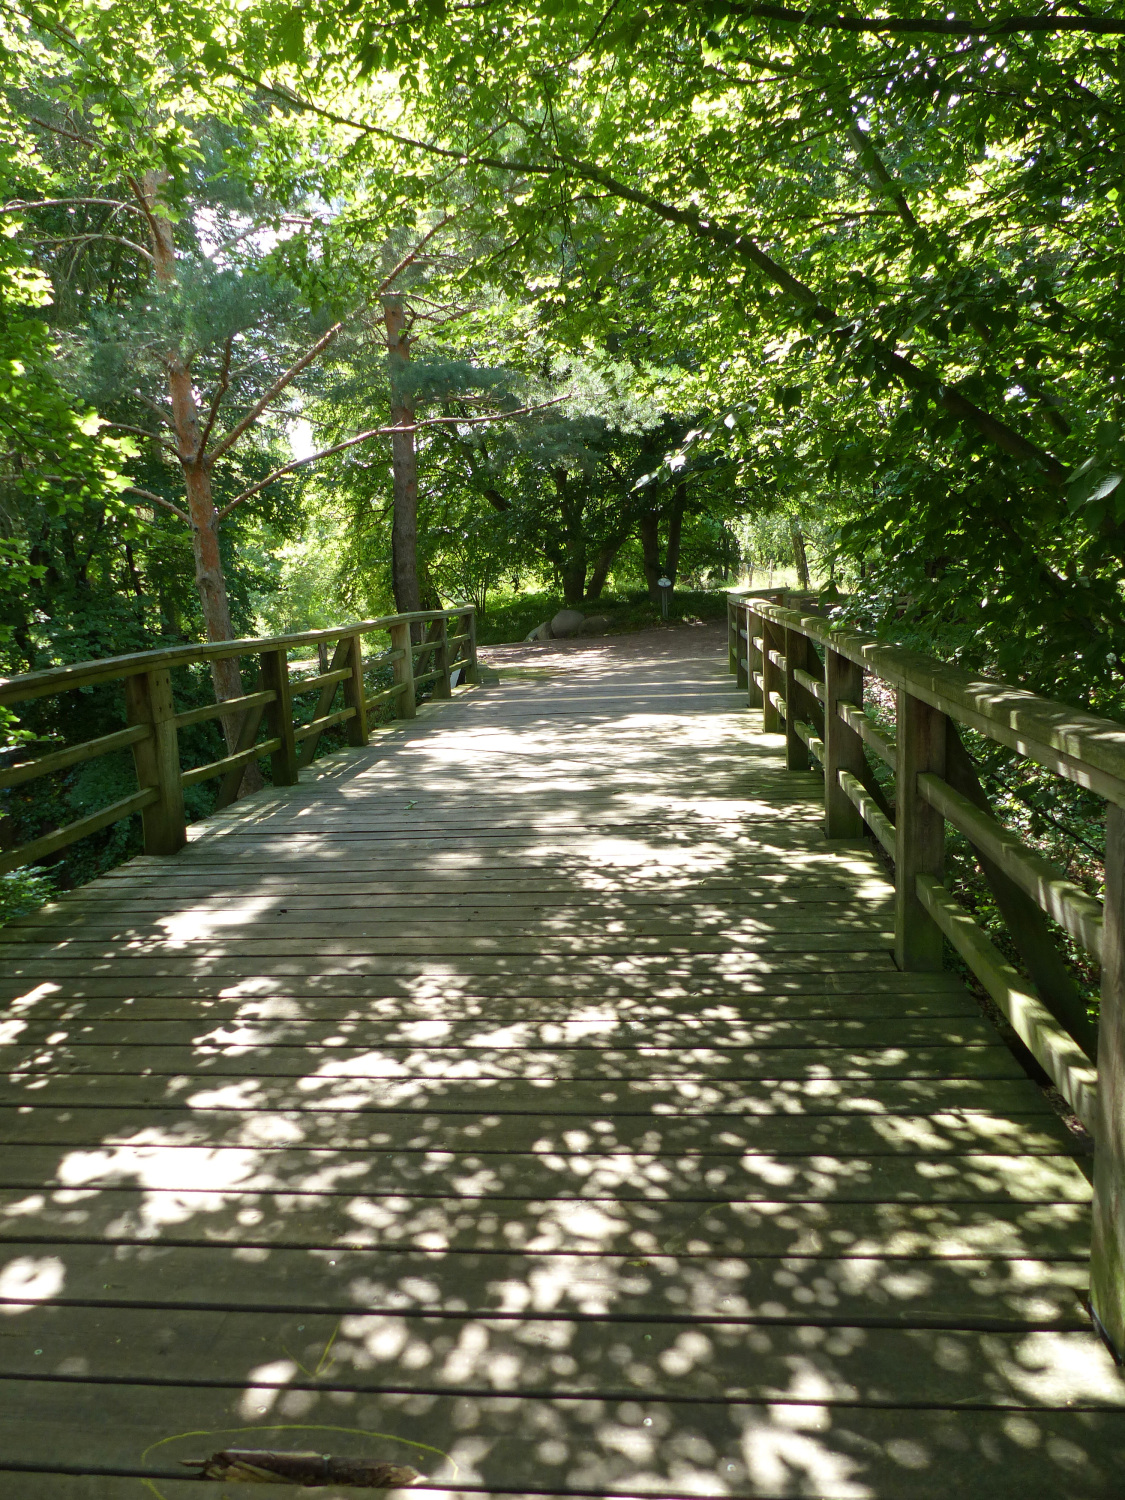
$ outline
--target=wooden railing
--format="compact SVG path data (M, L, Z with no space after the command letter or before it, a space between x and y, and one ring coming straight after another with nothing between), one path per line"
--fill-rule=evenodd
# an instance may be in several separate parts
M788 768L822 768L827 838L854 839L869 831L893 861L895 876L895 961L903 971L941 970L947 941L983 986L1095 1139L1091 1307L1115 1351L1125 1355L1125 726L899 647L867 639L807 610L806 596L750 593L727 596L730 666L752 707L761 709L764 731L784 734ZM1106 803L1105 901L1093 898L996 820L956 726L964 726L1100 796ZM1009 962L943 883L947 823L965 836L974 852L1031 982ZM1048 916L1101 965L1100 1023L1095 1031L1047 921ZM896 693L896 721L893 739L863 709L867 675L887 683ZM894 779L893 805L874 773L869 753L889 767Z
M137 812L142 814L145 853L172 854L187 842L183 789L208 779L221 778L216 808L233 802L247 765L269 756L273 785L296 785L300 768L311 763L324 730L344 724L349 745L362 746L369 740L368 713L386 703L400 719L415 717L417 691L430 685L434 697L450 697L453 673L460 669L467 681L477 682L475 610L468 607L383 617L326 630L169 648L75 664L0 680L0 705L7 706L117 681L123 684L127 725L120 730L0 769L0 792L128 747L132 750L138 790L106 807L0 855L0 874L49 857L70 844ZM175 668L246 656L258 658L257 689L242 696L177 711L171 674ZM214 718L225 721L235 748L217 760L185 770L181 766L179 730ZM336 645L327 669L311 677L294 676L288 653L303 646L323 647L332 642ZM293 699L317 693L312 719L302 724L294 718ZM368 693L366 673L389 666L393 684ZM374 633L389 636L389 647L365 656L364 638Z

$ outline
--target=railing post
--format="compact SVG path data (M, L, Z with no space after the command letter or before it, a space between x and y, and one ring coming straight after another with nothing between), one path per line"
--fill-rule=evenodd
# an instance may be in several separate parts
M737 676L739 659L738 611L734 600L728 594L727 599L728 649L728 669L730 674Z
M402 685L403 689L394 700L396 717L403 719L413 719L416 715L416 701L413 672L413 646L410 623L402 622L390 626L389 632L392 650L402 653L392 664L395 685Z
M1125 810L1111 802L1107 808L1103 954L1101 973L1101 1001L1097 1061L1092 1254L1091 1259L1091 1306L1118 1358L1125 1358Z
M744 614L746 625L747 695L747 708L758 708L762 706L762 689L758 679L762 676L762 653L754 643L754 637L759 634L764 640L764 625L761 617L754 612L751 606L747 604Z
M763 733L776 733L780 732L780 716L773 695L782 691L782 673L770 656L770 651L780 651L783 635L781 629L763 616L763 663L762 667L763 687Z
M895 873L896 895L895 922L895 961L902 971L941 971L943 958L943 938L939 928L919 902L916 892L916 877L927 874L941 880L944 867L945 819L918 794L917 777L925 772L945 777L946 716L901 688L897 695L897 739L898 755L895 810Z
M825 693L824 714L825 834L828 839L856 839L864 836L863 818L840 786L838 776L841 769L860 777L866 766L862 738L839 717L838 706L842 702L862 709L864 680L863 668L830 648L825 649Z
M463 672L463 680L470 683L479 685L480 680L477 656L476 625L476 613L475 608L470 608L465 615L465 627L468 637L466 656L467 658Z
M151 729L150 736L135 743L132 748L139 789L156 787L159 799L142 810L144 852L148 855L173 855L186 844L186 825L175 713L170 671L165 667L124 678L128 723L147 723Z
M434 698L450 698L452 693L449 643L448 618L443 613L436 623L438 627L438 639L440 643L437 651L438 665L441 675L434 684L433 693Z
M786 627L784 633L786 664L784 696L786 703L785 733L786 739L786 766L788 770L805 770L810 767L809 749L798 733L796 727L801 715L805 692L794 676L798 668L808 671L809 640L798 630Z
M281 739L281 746L271 754L272 783L277 786L299 784L298 759L293 720L288 659L285 649L273 649L260 653L260 666L262 686L276 694L275 701L265 707L268 737Z
M349 637L347 664L352 672L350 676L342 681L344 705L355 709L355 715L346 722L348 744L356 748L368 744L368 730L366 710L366 693L364 679L362 637L358 632Z
M744 627L749 635L748 619L744 603L740 600L728 606L733 617L735 654L734 669L737 687L749 691L749 649L748 640L744 643L742 635Z

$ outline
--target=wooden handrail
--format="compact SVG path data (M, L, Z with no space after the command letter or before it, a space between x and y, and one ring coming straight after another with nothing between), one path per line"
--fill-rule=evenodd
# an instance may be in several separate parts
M0 790L26 783L127 747L132 747L139 790L111 806L0 854L0 874L50 855L120 819L142 812L145 854L170 854L187 842L183 789L212 778L222 778L215 805L222 808L235 798L246 766L269 755L274 785L295 785L301 766L310 764L324 730L346 724L348 743L360 747L368 740L367 711L383 702L391 704L397 718L412 718L416 711L416 688L433 681L436 696L450 696L452 671L458 669L470 683L478 682L475 611L470 605L453 609L398 614L311 632L162 649L60 667L0 680L0 704L17 704L101 683L123 682L128 722L126 728L0 770ZM176 711L170 671L177 667L248 655L259 658L259 684L255 691L201 707ZM179 729L220 717L235 724L237 742L226 756L202 766L181 769L178 738ZM293 678L287 653L295 648L332 640L337 644L330 670L308 678ZM389 665L394 684L369 696L364 679L366 669ZM363 638L377 631L390 634L390 648L364 660ZM294 721L293 699L318 691L311 722ZM436 670L416 678L413 656L437 652ZM411 643L411 627L428 625L434 638L420 647ZM333 710L333 701L342 690L344 707ZM462 624L456 635L448 631L451 619ZM257 738L265 720L266 738Z
M108 680L114 680L164 667L168 669L244 655L256 655L266 650L290 650L301 645L337 640L342 636L389 630L393 627L476 614L470 605L446 611L422 611L388 616L327 629L263 638L245 638L224 642L206 642L188 646L164 648L73 664L0 679L0 704L6 705Z
M866 827L893 860L895 873L895 961L904 970L941 969L948 941L1007 1017L1020 1038L1096 1139L1090 1305L1115 1351L1125 1355L1125 726L904 648L869 639L770 595L743 593L727 596L731 670L747 689L747 706L762 708L764 731L785 733L787 767L806 768L812 755L824 771L826 835L853 839ZM1102 797L1107 803L1105 900L1099 903L995 820L957 732L958 723ZM967 837L1033 981L1024 980L942 882L947 823ZM1102 965L1101 1018L1095 1039L1044 918L1050 917ZM895 689L897 710L893 740L863 712L863 688L867 674ZM894 819L867 760L865 746L889 766L895 775Z

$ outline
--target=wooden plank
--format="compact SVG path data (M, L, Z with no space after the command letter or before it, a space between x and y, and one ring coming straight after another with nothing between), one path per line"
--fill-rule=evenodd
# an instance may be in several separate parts
M242 1149L267 1154L291 1149L345 1151L425 1150L438 1148L484 1154L626 1151L679 1158L706 1154L716 1157L768 1152L780 1159L805 1155L971 1157L1006 1152L1029 1156L1070 1154L1075 1148L1074 1137L1054 1114L948 1109L927 1114L901 1115L854 1112L761 1115L606 1113L585 1120L536 1110L533 1096L523 1111L500 1109L486 1118L431 1109L384 1111L376 1121L368 1111L246 1107L105 1104L100 1106L0 1105L0 1143L11 1146L90 1147L96 1152L119 1146L140 1152L201 1146ZM74 1164L55 1158L59 1171ZM2 1158L4 1170L17 1159Z
M320 1449L329 1433L334 1452L414 1464L449 1499L482 1491L632 1496L778 1497L778 1473L824 1480L808 1492L829 1500L853 1500L859 1494L895 1496L895 1500L945 1500L953 1483L982 1481L991 1500L1025 1500L1030 1494L1112 1500L1125 1459L1125 1419L1119 1411L950 1409L850 1408L703 1402L679 1403L640 1396L586 1400L479 1396L342 1398L325 1391L287 1400L272 1393L169 1386L8 1381L7 1406L0 1419L0 1450L12 1461L59 1467L59 1433L65 1430L99 1468L179 1477L178 1459L202 1456L208 1438L266 1446L282 1430L286 1441Z
M902 1078L1021 1077L1022 1068L999 1038L993 1045L913 1046L741 1049L733 1055L706 1047L498 1048L472 1049L432 1045L315 1047L262 1045L235 1056L220 1048L151 1046L140 1059L134 1049L90 1044L72 1050L62 1045L4 1049L10 1080L44 1074L73 1073L133 1076L141 1063L148 1077L175 1077L201 1069L206 1055L206 1077L306 1078L395 1079L412 1076L422 1079L516 1078L558 1081L565 1079L774 1079L898 1077Z
M79 1188L0 1189L0 1240L224 1242L268 1247L273 1244L463 1250L541 1251L632 1255L889 1256L905 1258L1086 1259L1088 1247L1089 1206L1074 1202L847 1202L774 1199L737 1202L492 1197L478 1202L420 1196L239 1191L236 1186L221 1184L173 1189Z
M525 1315L517 1319L410 1313L332 1313L79 1307L10 1303L0 1353L0 1380L40 1378L80 1371L87 1380L167 1382L244 1386L261 1398L290 1391L472 1393L723 1401L783 1401L792 1395L793 1363L800 1362L821 1400L835 1407L926 1404L1024 1410L1055 1406L1084 1410L1125 1409L1125 1389L1111 1355L1092 1330L1003 1333L867 1327L861 1337L811 1340L805 1329L706 1318L641 1321Z
M611 1194L619 1201L671 1199L701 1203L729 1201L958 1202L1089 1203L1091 1185L1070 1156L974 1154L971 1163L955 1156L905 1155L846 1156L825 1151L812 1158L788 1152L669 1155L600 1150L592 1145L573 1149L560 1140L553 1151L527 1152L504 1148L497 1131L492 1149L474 1150L467 1143L455 1154L445 1149L351 1150L336 1148L177 1145L157 1142L83 1151L68 1149L63 1160L54 1146L6 1145L0 1164L0 1185L8 1189L66 1186L173 1193L185 1183L255 1192L364 1194L376 1200L403 1194L469 1201L496 1198L600 1198ZM481 1126L485 1148L489 1132Z
M525 1309L574 1316L741 1318L782 1325L919 1327L988 1330L1052 1329L1088 1332L1090 1322L1082 1304L1088 1270L1081 1261L938 1259L904 1268L893 1258L842 1255L838 1258L645 1256L644 1261L613 1255L475 1253L396 1249L330 1250L271 1246L268 1253L237 1245L174 1245L147 1243L65 1243L27 1240L0 1250L0 1272L7 1295L17 1296L52 1266L65 1266L59 1304L301 1309L313 1312L435 1312L518 1315Z
M786 1014L748 1018L579 1016L563 1020L510 1020L497 1022L462 1019L377 1020L278 1016L274 1020L246 1019L201 1029L200 1020L154 1021L84 1019L70 1026L49 1019L3 1036L5 1042L23 1047L79 1049L88 1046L128 1049L144 1063L151 1047L190 1046L207 1050L289 1046L330 1050L349 1047L450 1047L501 1050L557 1046L586 1049L643 1046L661 1048L703 1046L722 1054L748 1049L851 1046L879 1047L923 1045L993 1045L997 1039L995 1031L979 1012L961 1017L894 1017L843 1019L832 1016L799 1021Z
M831 1078L806 1074L795 1078L688 1078L570 1079L554 1083L551 1078L361 1079L348 1075L322 1077L296 1090L289 1074L276 1078L153 1077L124 1074L32 1074L16 1083L0 1077L0 1104L42 1107L90 1105L111 1096L115 1104L166 1106L186 1100L192 1108L250 1106L272 1111L280 1104L355 1113L407 1109L445 1113L544 1113L585 1119L628 1112L648 1117L674 1107L678 1113L746 1116L815 1114L940 1113L959 1108L1034 1115L1052 1114L1050 1104L1026 1076Z

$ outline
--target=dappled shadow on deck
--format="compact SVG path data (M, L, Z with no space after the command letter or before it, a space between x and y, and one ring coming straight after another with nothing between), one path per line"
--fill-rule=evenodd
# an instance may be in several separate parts
M623 666L611 645L535 655L545 672L458 701L367 753L339 759L306 788L237 807L173 862L139 861L8 933L3 966L6 1080L0 1088L0 1391L0 1461L144 1473L172 1500L179 1460L228 1444L362 1453L411 1463L435 1484L554 1494L1110 1497L1125 1454L1121 1385L1083 1312L1089 1188L1063 1129L962 989L948 979L899 976L889 958L890 888L864 846L827 847L819 833L814 778L785 774L777 739L755 738L716 665L714 635L684 633ZM151 1494L123 1476L106 1495Z

